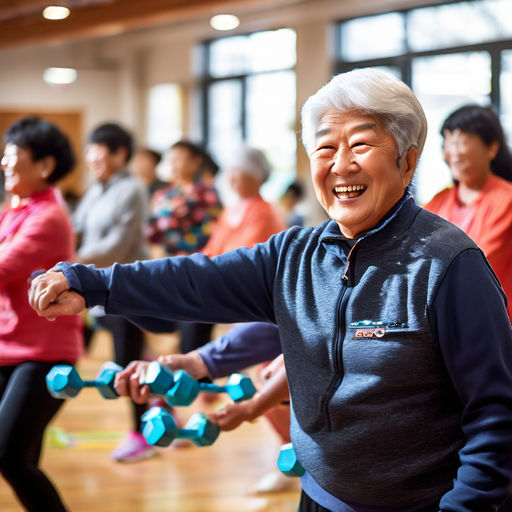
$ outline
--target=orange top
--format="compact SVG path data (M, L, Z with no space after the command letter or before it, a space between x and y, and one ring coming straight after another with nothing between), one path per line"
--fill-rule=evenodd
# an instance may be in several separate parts
M431 201L426 204L424 208L442 217L456 225L472 238L483 251L500 281L507 296L509 316L512 320L512 183L505 180L495 175L491 174L483 188L479 197L472 204L464 205L459 199L456 186L445 189L435 195Z
M284 221L274 208L260 197L244 199L225 209L220 216L208 242L201 252L211 257L221 254L240 247L251 247L257 243L264 242L273 234L286 229Z

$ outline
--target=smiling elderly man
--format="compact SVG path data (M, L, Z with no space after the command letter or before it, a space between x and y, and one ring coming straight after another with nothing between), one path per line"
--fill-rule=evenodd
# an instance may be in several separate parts
M496 510L509 496L512 468L512 333L502 289L481 251L461 230L417 206L407 190L426 138L426 119L418 101L406 84L378 70L363 69L336 76L307 101L302 111L303 139L310 158L313 183L317 198L332 220L312 228L292 228L251 249L239 249L211 259L201 255L114 266L103 270L65 262L33 282L29 301L39 314L50 318L101 303L110 314L123 315L149 329L163 328L168 319L220 322L263 321L278 324L292 399L291 437L299 460L305 469L300 511L412 512Z

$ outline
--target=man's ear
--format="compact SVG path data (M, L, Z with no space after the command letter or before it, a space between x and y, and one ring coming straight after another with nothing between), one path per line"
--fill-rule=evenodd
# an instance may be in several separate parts
M413 177L416 167L418 160L418 149L415 145L409 149L405 155L402 160L400 172L401 172L404 184L404 188L409 185Z

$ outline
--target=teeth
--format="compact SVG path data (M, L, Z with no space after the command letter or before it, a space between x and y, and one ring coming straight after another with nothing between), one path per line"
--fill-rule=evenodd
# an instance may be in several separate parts
M367 189L365 185L354 185L352 186L341 186L335 187L335 192L338 193L342 193L359 191Z

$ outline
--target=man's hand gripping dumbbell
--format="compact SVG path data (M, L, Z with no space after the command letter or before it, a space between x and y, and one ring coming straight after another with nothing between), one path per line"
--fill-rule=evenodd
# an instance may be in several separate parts
M132 363L116 377L116 390L123 395L131 395L135 402L146 403L150 392L164 397L165 401L172 406L188 406L195 400L200 392L227 393L234 402L246 400L252 397L256 391L251 379L240 374L232 374L228 379L225 385L221 386L211 383L200 382L192 377L185 370L179 370L174 373L156 361L149 363L141 361L137 361ZM148 390L144 390L144 386L148 386Z

